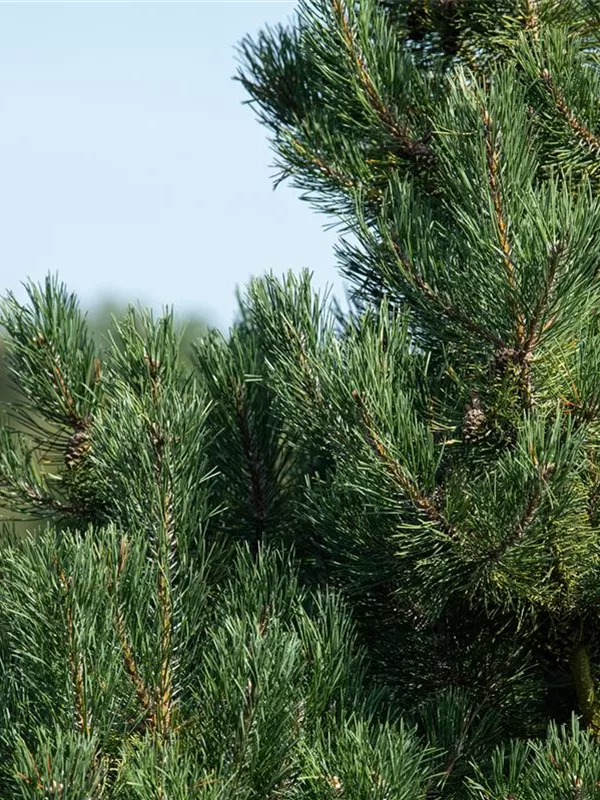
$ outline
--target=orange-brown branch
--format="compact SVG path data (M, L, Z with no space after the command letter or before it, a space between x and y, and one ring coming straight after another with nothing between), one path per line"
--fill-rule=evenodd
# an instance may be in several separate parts
M69 650L69 669L74 700L75 719L77 730L86 735L90 732L86 710L83 675L83 666L81 656L78 651L74 627L73 612L71 592L71 580L67 578L61 569L59 576L64 595L66 609L68 646Z
M444 532L454 537L456 533L455 529L448 523L435 503L423 494L407 474L402 467L391 455L380 439L360 393L354 389L352 396L356 403L367 435L368 442L375 453L385 466L388 472L417 509L423 513L429 520L439 525Z
M365 58L356 42L354 35L348 21L343 0L332 0L332 7L339 24L343 39L347 50L352 59L357 71L360 82L364 89L373 109L394 140L398 155L411 159L432 160L433 156L432 152L424 138L416 139L411 136L407 127L401 124L392 111L382 99L369 72Z
M133 684L138 702L140 707L144 713L144 723L151 730L156 729L156 717L153 710L150 695L140 674L137 666L135 656L127 635L125 623L121 609L115 600L115 611L114 615L115 627L120 643L126 672Z
M165 540L165 551L159 565L158 582L158 591L161 622L161 665L156 702L157 719L162 737L166 737L171 727L174 707L173 686L173 636L174 612L171 591L170 569L170 555L174 554L176 548L174 519L171 493L168 489L164 498L163 521Z
M595 154L600 154L600 139L582 123L578 120L574 113L568 108L562 91L554 85L548 70L544 69L541 74L541 78L544 83L549 94L554 100L558 110L567 122L572 130L582 142L588 146Z
M60 358L53 345L42 333L35 340L35 344L44 349L49 357L51 368L50 376L57 392L61 395L65 404L69 420L75 428L80 422L80 418L76 411L74 399L68 387L60 365Z

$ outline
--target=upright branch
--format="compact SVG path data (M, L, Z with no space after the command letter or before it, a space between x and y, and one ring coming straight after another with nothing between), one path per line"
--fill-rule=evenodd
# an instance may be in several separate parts
M236 414L240 433L243 453L250 479L251 489L252 505L258 526L262 532L266 519L266 505L265 494L262 483L259 459L255 439L250 429L247 410L244 398L244 394L241 386L237 384L234 390Z
M134 688L138 705L142 714L142 726L152 731L156 729L156 718L150 693L140 672L134 651L127 632L122 606L119 599L119 589L120 579L125 568L129 550L129 543L125 536L121 539L115 579L109 579L108 584L109 592L112 598L113 606L113 616L115 628L121 649L125 670Z
M175 556L176 540L173 511L173 500L171 491L167 490L164 495L163 518L163 527L165 543L165 553L158 566L158 590L161 630L160 649L161 655L159 679L155 706L157 714L157 721L161 735L164 739L172 727L175 698L174 693L174 643L173 639L174 627L174 609L172 577Z
M500 155L494 135L492 122L487 109L483 109L483 121L487 164L490 193L494 208L495 220L507 278L509 302L515 318L515 329L516 347L521 349L525 333L525 324L522 312L519 310L516 295L517 283L508 232L508 225L504 209L500 179Z
M501 546L495 549L489 554L489 558L496 561L503 556L513 547L523 540L527 532L535 521L544 497L543 487L548 478L553 473L553 465L546 465L540 467L539 477L536 484L532 490L520 516L514 527Z
M527 14L524 28L532 34L535 40L539 37L540 24L538 0L527 0Z
M154 455L154 472L160 507L160 515L158 545L158 592L160 635L160 662L159 675L154 705L158 730L162 738L166 737L172 726L175 703L174 690L174 635L175 613L173 591L173 583L178 563L172 480L169 467L165 457L166 438L168 434L154 421L150 421L148 432ZM147 356L150 375L152 400L154 405L158 405L161 391L160 372L160 364Z
M532 355L542 335L552 327L554 319L546 320L545 316L555 288L560 261L566 249L562 241L551 244L547 270L543 286L527 327L524 349L527 355Z
M78 648L75 633L73 613L72 590L72 579L65 576L63 570L59 568L59 578L62 589L66 611L67 633L69 656L69 669L72 688L75 714L76 729L86 736L90 734L89 721L85 699L82 658Z

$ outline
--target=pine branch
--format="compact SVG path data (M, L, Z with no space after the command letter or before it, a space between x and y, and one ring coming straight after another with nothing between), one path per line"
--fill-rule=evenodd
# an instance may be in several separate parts
M174 678L173 659L173 640L174 612L171 579L171 563L167 574L162 564L158 564L158 593L160 613L161 633L160 647L161 653L161 664L155 704L158 728L162 737L166 738L172 727L174 707L174 699L173 682ZM176 542L171 497L169 492L165 497L165 512L163 522L168 555L165 561L172 560Z
M291 136L291 144L298 154L312 163L324 177L339 185L342 190L349 191L356 188L356 182L350 179L333 167L329 165L319 156L315 153L310 151L299 142L297 138Z
M535 520L543 499L543 485L554 470L554 466L551 463L540 468L539 478L536 482L536 486L530 494L529 498L518 521L515 525L512 532L503 543L501 546L489 553L489 558L494 561L500 560L509 550L522 541L531 526Z
M553 320L547 321L543 326L541 325L548 307L556 283L559 264L562 256L566 249L563 243L558 242L551 245L547 271L542 291L535 306L529 322L523 348L526 355L531 355L539 342L541 335L551 327Z
M31 513L32 507L38 510L43 514L65 518L81 516L83 509L63 502L55 497L44 493L38 484L34 484L24 478L14 479L0 476L0 495L22 513ZM18 496L23 500L23 508L18 507Z
M262 484L260 466L253 436L249 428L247 412L241 387L238 383L234 391L236 413L241 437L242 447L251 483L252 504L259 523L260 529L264 529L266 518L266 504L265 495Z
M518 359L521 369L521 380L526 408L531 409L534 401L531 374L531 366L535 350L538 345L543 334L553 326L554 318L544 322L547 309L551 301L557 278L561 257L565 251L565 247L560 243L553 243L551 246L547 272L545 278L543 287L528 323L524 341Z
M449 758L443 766L443 781L446 782L454 770L458 762L464 754L464 749L467 742L469 733L480 713L484 710L489 698L485 697L479 703L476 707L464 715L460 729L458 741L454 743L452 750L449 754Z
M114 616L115 627L121 646L121 650L126 673L129 677L134 687L139 706L144 713L142 725L152 731L156 729L156 719L149 693L138 668L134 652L128 638L123 613L119 605L115 601Z
M175 528L173 491L171 478L165 456L165 447L167 435L154 421L149 424L149 435L155 458L154 474L161 507L161 519L159 535L158 585L159 619L161 632L160 643L160 669L154 704L157 728L162 738L166 738L172 727L174 707L174 694L173 690L174 670L173 634L174 624L173 581L178 566L177 549L177 538ZM152 403L158 406L161 387L160 382L159 363L147 356L150 372Z
M333 13L337 20L348 53L356 70L359 80L374 111L380 121L391 136L395 144L395 152L401 157L418 162L432 164L434 159L433 153L428 143L428 135L417 140L411 136L409 130L399 122L392 111L385 103L381 97L369 72L365 57L356 41L349 22L343 0L332 0Z
M86 708L83 677L83 665L81 656L78 651L74 629L72 598L72 578L67 578L56 562L59 578L63 591L64 600L66 608L68 644L69 656L69 667L71 683L73 690L76 725L77 729L85 735L89 735L89 720Z
M431 521L437 524L449 537L456 538L457 533L453 526L445 519L442 513L433 500L424 495L398 462L393 458L383 444L376 430L374 423L367 410L364 402L358 390L353 390L352 395L359 410L360 416L365 429L367 440L371 448L384 465L389 473L397 484L408 497L415 507L420 511Z
M56 351L51 342L46 339L43 334L40 334L35 342L37 346L47 351L51 367L50 377L57 393L61 397L66 409L67 416L72 425L76 429L81 423L81 419L76 410L76 405L72 395L68 387L61 368L60 359Z
M121 604L118 599L120 578L124 571L129 551L129 544L127 539L124 535L121 540L115 578L108 581L108 587L113 603L113 617L115 629L121 646L121 653L124 663L125 671L132 683L134 688L139 707L143 713L142 725L152 731L156 729L156 718L150 693L140 673L134 652L128 636Z
M584 144L596 155L600 155L600 139L581 122L574 113L570 110L560 89L556 87L552 79L548 70L543 69L540 76L549 94L554 101L557 109L580 141Z
M502 200L502 188L500 182L500 156L493 132L492 121L486 108L482 112L490 194L493 202L499 239L500 247L504 255L504 265L506 270L509 293L509 302L514 314L516 326L516 342L517 348L521 347L524 336L524 321L522 313L518 308L515 296L516 284L515 268L512 258L511 246L508 237L508 226Z
M423 295L429 301L452 322L456 322L471 333L474 333L499 348L505 348L506 344L501 337L481 326L460 310L440 297L430 285L418 274L406 253L401 248L393 235L392 242L395 253L403 269L403 272L409 280Z
M535 40L539 38L540 22L539 13L538 0L527 0L527 16L525 21L524 30L532 33Z

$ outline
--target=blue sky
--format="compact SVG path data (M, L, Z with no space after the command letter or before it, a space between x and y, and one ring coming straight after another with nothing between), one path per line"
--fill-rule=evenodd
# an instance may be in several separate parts
M338 296L342 294L333 256L334 233L322 230L327 220L313 212L289 186L272 191L273 159L265 132L246 105L242 85L231 80L236 68L235 44L247 33L255 32L265 23L283 22L293 14L295 2L131 2L0 2L0 291L16 291L27 276L40 281L48 271L57 273L88 307L106 299L142 302L157 309L172 303L178 313L206 313L214 324L228 326L235 311L235 286L267 271L312 269L316 285L334 284Z

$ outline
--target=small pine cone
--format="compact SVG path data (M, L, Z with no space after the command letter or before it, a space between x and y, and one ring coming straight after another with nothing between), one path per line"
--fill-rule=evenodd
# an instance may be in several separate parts
M90 443L87 423L82 423L69 439L65 455L65 463L68 469L72 469L76 467L90 450Z
M444 489L442 485L437 485L432 494L431 499L436 506L439 507L443 504L444 500Z
M467 406L465 416L463 422L462 432L464 441L468 443L474 443L481 440L485 433L486 416L481 406L479 398L476 394L473 394L471 400Z
M518 363L520 354L516 349L508 347L503 347L495 352L492 363L492 371L497 375L504 375L510 366Z

